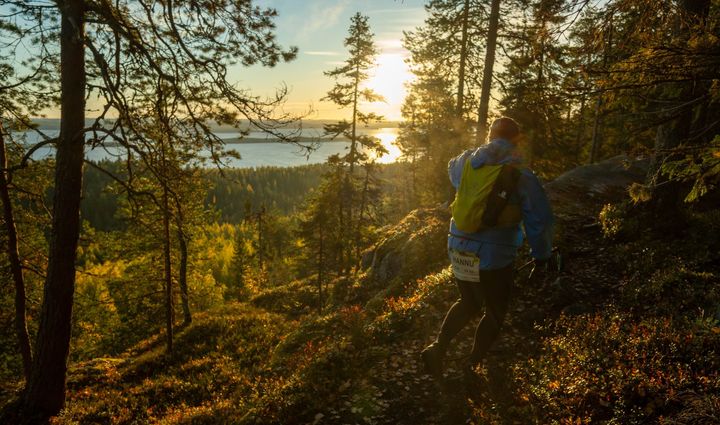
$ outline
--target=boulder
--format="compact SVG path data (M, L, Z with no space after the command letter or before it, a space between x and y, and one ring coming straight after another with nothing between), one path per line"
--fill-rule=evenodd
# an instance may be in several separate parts
M626 197L628 187L633 183L642 182L645 178L649 165L649 159L634 159L625 155L621 155L593 164L578 167L563 174L554 180L546 184L545 188L556 215L595 215L597 207L609 202L616 202Z

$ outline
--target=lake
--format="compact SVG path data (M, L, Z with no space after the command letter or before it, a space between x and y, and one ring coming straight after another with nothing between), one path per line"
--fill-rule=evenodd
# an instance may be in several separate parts
M252 132L245 137L255 140L251 143L227 143L225 148L234 150L240 153L241 159L228 159L228 166L236 168L248 168L270 166L285 167L324 163L330 155L346 153L350 143L346 141L320 142L317 149L308 155L305 150L293 144L283 143L268 138L265 133ZM391 163L397 161L401 154L399 148L394 144L398 135L398 128L363 129L360 133L374 136L379 138L389 153L375 160L380 163ZM86 150L86 158L93 161L121 159L124 155L123 150L118 147L98 148ZM55 156L55 152L53 147L43 147L33 154L33 159L41 159ZM239 133L219 133L215 134L222 139L231 142L239 137ZM302 137L320 137L321 130L317 129L303 130ZM28 133L26 143L30 144L39 139L35 133ZM43 130L50 137L57 137L59 130ZM258 142L257 139L266 139L268 142Z

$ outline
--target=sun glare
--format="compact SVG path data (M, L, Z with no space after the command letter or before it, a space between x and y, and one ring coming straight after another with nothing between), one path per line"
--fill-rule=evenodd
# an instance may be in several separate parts
M415 77L411 74L402 54L392 53L386 53L377 56L377 67L374 71L371 77L364 86L373 90L384 97L385 102L377 102L367 105L368 109L379 114L383 115L386 120L401 120L400 109L407 93L405 84Z
M384 155L379 157L375 156L375 160L379 163L395 163L402 154L399 148L395 143L398 134L397 133L396 129L389 129L387 130L379 132L373 135L378 138L386 149L388 150L388 153Z

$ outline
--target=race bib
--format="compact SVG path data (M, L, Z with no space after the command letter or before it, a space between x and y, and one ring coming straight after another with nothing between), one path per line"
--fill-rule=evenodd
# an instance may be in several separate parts
M476 255L472 253L450 250L449 254L451 262L453 274L459 280L471 282L479 282L479 270L480 260Z

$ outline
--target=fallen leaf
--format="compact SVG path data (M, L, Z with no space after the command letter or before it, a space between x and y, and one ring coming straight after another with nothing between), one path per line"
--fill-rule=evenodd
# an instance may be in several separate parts
M322 419L325 415L322 413L317 413L314 418L314 420L313 425L317 425Z

